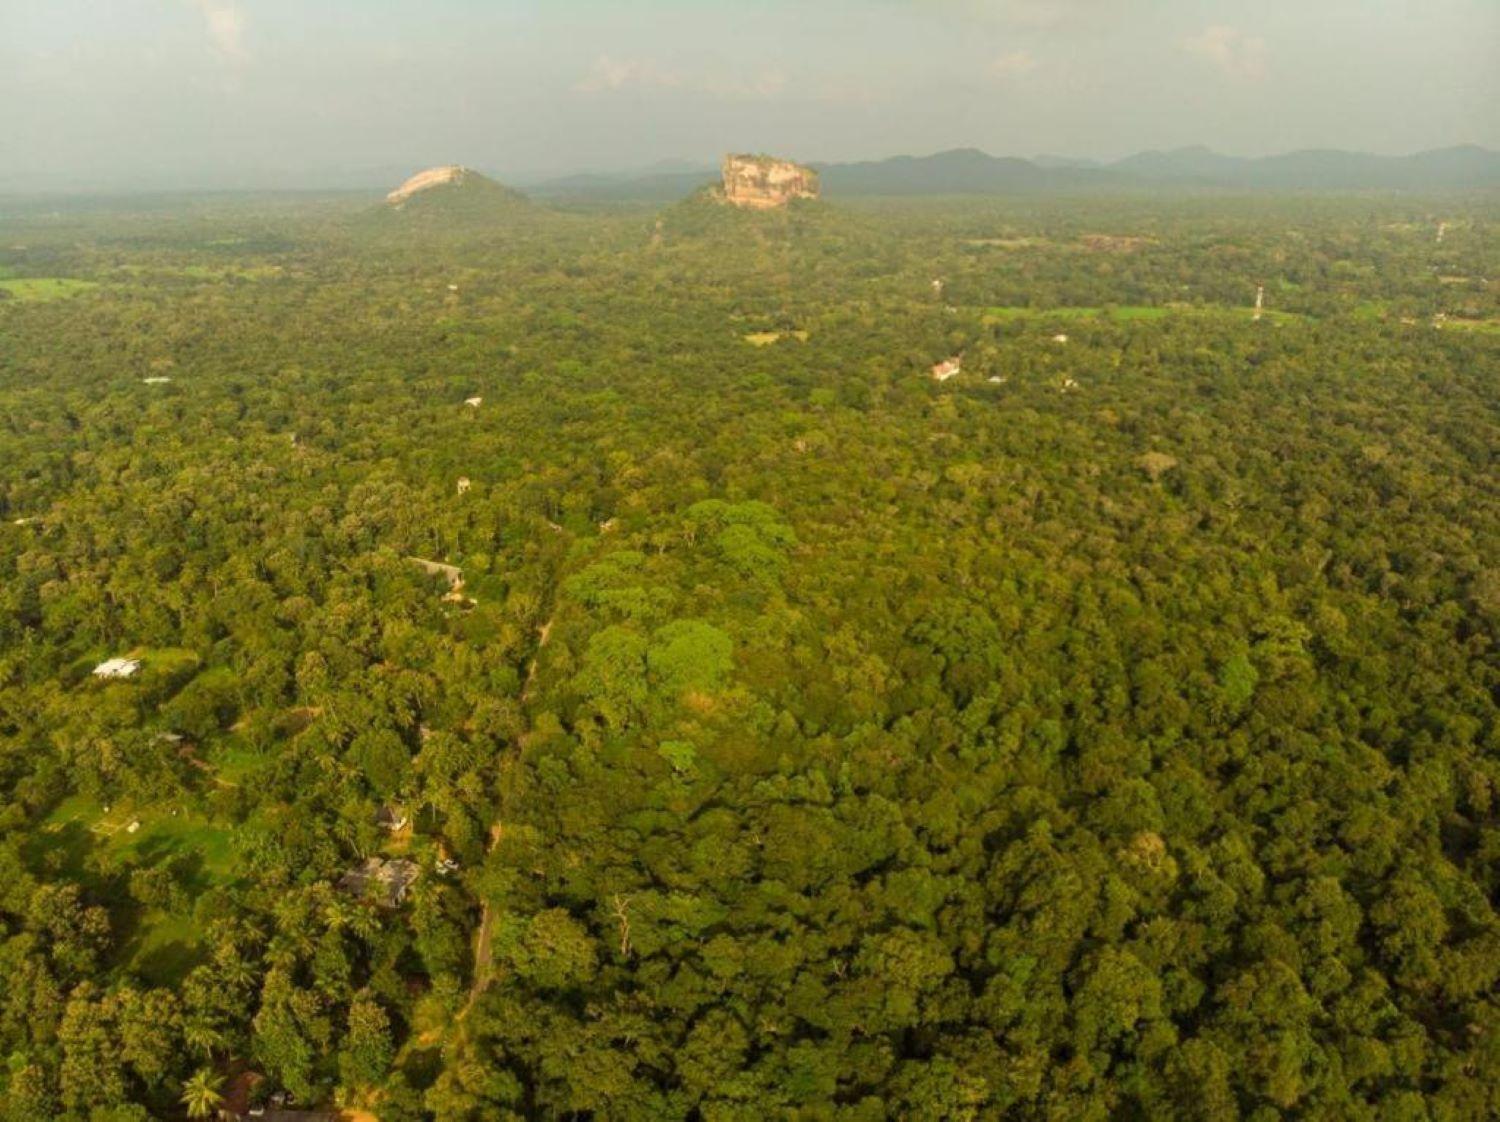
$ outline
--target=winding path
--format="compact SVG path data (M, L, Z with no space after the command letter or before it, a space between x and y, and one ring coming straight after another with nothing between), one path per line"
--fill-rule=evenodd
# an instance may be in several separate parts
M460 1021L466 1018L479 997L484 993L493 977L493 966L491 955L494 913L490 903L486 898L481 905L481 921L475 937L473 978L468 997L457 1017ZM527 700L538 672L540 651L548 644L556 614L539 628L539 639L519 698L523 703ZM503 836L503 822L497 818L490 827L486 856L494 852Z

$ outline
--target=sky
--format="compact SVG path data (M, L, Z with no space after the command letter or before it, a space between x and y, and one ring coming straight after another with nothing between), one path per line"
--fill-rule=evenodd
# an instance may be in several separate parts
M1500 0L593 0L0 0L0 190L376 186L433 163L463 163L518 184L572 171L630 171L670 162L709 167L725 151L765 151L805 161L843 161L975 146L996 155L1058 154L1111 160L1144 149L1201 144L1239 156L1327 146L1397 154L1467 142L1500 149Z

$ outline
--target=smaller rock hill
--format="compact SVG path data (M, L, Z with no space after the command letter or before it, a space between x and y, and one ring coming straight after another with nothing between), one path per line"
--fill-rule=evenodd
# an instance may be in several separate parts
M416 173L387 195L382 211L391 216L408 220L434 218L467 221L497 219L528 209L532 206L524 195L474 170L458 165L444 165L426 169Z

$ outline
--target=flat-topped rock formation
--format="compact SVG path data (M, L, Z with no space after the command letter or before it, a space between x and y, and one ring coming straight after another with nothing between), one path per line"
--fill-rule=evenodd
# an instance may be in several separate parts
M725 156L721 167L723 200L738 207L763 210L784 207L796 199L816 199L820 189L818 172L789 161L761 155L732 155Z

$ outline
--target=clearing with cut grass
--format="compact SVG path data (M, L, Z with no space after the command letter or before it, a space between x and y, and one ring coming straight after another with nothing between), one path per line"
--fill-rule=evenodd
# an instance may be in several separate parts
M7 297L22 302L42 302L64 298L97 288L97 282L68 278L14 278L0 280L0 301L2 306Z

